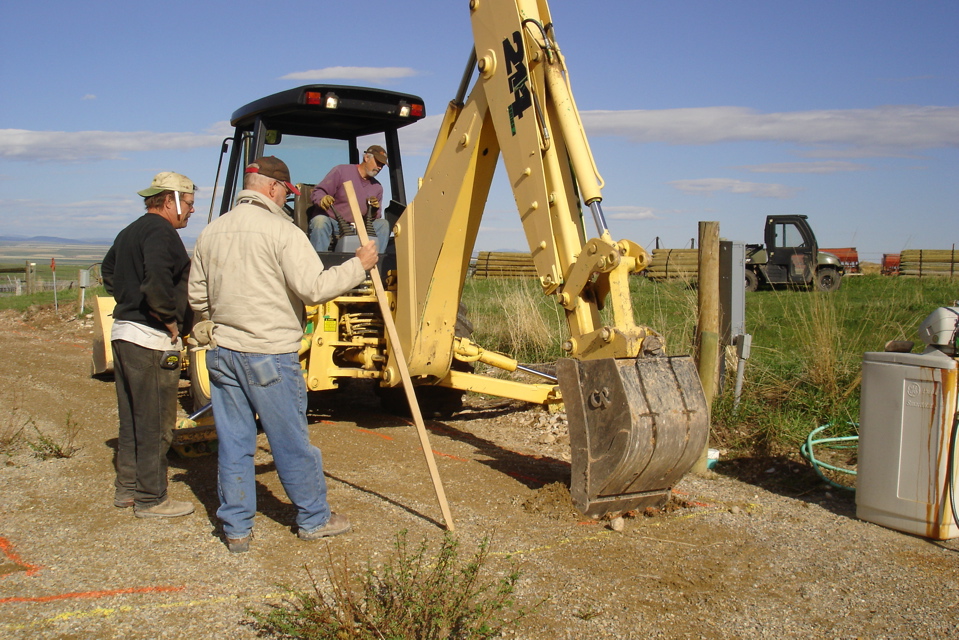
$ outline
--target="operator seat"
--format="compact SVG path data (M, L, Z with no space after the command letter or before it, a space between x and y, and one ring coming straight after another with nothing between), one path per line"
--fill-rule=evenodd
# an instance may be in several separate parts
M312 202L311 197L314 186L313 184L299 183L296 185L300 192L300 195L295 197L293 210L294 214L293 221L305 234L309 235L309 221L312 213L310 209L315 206Z

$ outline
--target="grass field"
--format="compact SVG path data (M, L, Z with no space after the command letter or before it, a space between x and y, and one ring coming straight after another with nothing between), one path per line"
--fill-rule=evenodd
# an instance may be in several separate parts
M734 412L735 361L730 359L724 387L713 406L713 443L729 449L771 452L784 447L795 448L812 429L829 422L837 426L836 433L854 432L858 420L862 354L867 351L881 351L888 340L916 341L915 353L923 348L916 331L922 320L938 306L952 306L959 297L959 279L864 276L845 279L839 291L826 294L803 290L763 290L746 294L746 331L753 336L751 359L747 360L740 404ZM535 279L468 279L463 298L475 327L473 338L484 347L510 354L525 363L551 362L562 356L561 344L568 337L563 312L552 300L542 295ZM655 282L637 276L631 283L636 322L663 334L669 354L694 354L697 291L681 283ZM53 292L0 298L0 308L26 309L33 305L53 305ZM77 300L79 291L75 288L57 293L61 306ZM101 286L85 290L88 310L94 295L104 295Z
M723 392L713 406L713 440L716 445L736 450L772 451L782 447L795 448L811 430L827 422L836 425L834 433L854 433L858 415L862 356L865 351L882 351L888 340L915 340L917 353L923 348L916 332L921 321L938 306L951 306L959 297L959 279L932 278L916 279L870 275L845 279L839 291L826 294L803 290L763 290L746 294L746 331L753 336L751 358L746 362L744 383L738 410L734 412L735 361L730 361ZM551 362L562 355L560 345L567 335L563 317L553 302L540 295L537 282L530 280L469 280L463 295L476 329L473 338L488 348L514 354L523 362ZM636 321L664 334L669 354L694 354L697 291L681 283L657 282L635 277L631 285Z
M0 241L0 266L23 268L27 260L36 263L38 272L45 267L48 272L51 259L55 258L57 267L86 268L100 262L109 248L109 245L63 244L36 242L14 241Z
M1 306L24 309L33 304L53 304L54 298L52 287L54 276L52 267L55 266L57 287L57 301L76 300L80 294L77 290L80 270L90 270L92 284L99 276L99 264L110 246L105 245L74 245L36 242L0 241L0 296L4 301ZM25 282L26 262L35 263L34 271L37 284L50 289L33 297L9 295L15 288L15 281ZM87 290L87 300L91 294L92 289ZM50 264L55 259L55 265Z

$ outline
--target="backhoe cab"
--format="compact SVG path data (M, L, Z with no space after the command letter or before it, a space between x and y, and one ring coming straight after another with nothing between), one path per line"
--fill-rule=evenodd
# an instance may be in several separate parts
M388 154L391 203L387 211L394 236L379 266L408 368L427 416L454 410L464 391L472 391L547 405L566 404L571 441L571 493L575 505L591 518L666 502L672 487L704 452L709 412L694 364L688 356L668 357L660 334L634 322L628 279L649 264L646 252L630 240L612 240L601 206L603 183L590 152L545 0L474 0L469 3L475 45L456 96L450 101L416 197L407 203L397 130L425 116L422 100L414 96L354 87L311 85L269 96L237 110L220 214L230 209L245 164L263 153L283 158L295 179L319 181L334 164L359 162L358 137L383 135ZM529 383L473 373L476 361L511 372L523 366L508 355L491 352L473 341L460 301L495 168L502 157L543 293L556 303L567 320L568 332L562 341L565 357L557 363L556 377L529 369L541 382ZM402 383L372 287L367 284L329 303L309 309L300 355L307 386L312 392L336 388L343 379L372 379L387 399ZM292 221L306 231L311 183L302 183L291 208ZM194 358L190 368L196 402L203 404L210 395L202 358ZM597 234L588 240L583 210L589 209ZM322 253L327 266L352 255ZM598 312L606 306L611 311L603 320Z

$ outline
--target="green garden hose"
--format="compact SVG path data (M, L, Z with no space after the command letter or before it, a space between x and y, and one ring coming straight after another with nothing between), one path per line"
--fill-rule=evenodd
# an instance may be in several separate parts
M821 468L852 475L857 475L856 470L838 467L816 459L814 449L815 445L829 445L828 449L843 450L854 449L858 447L858 436L851 436L816 438L818 434L832 426L832 423L827 423L811 431L800 448L800 453L811 465L816 474L825 482L831 486L841 489L855 491L855 487L846 486L838 483L826 477L822 472ZM858 427L858 423L851 422L846 424ZM856 441L855 445L836 443L850 443Z

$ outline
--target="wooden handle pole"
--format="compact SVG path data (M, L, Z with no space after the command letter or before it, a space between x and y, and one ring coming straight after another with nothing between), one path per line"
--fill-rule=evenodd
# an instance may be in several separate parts
M454 526L446 496L429 440L425 425L414 390L395 324L377 267L375 265L370 271L376 295L386 327L396 365L400 372L403 385L431 477L436 495L448 531L454 531ZM346 181L344 186L348 199L357 233L362 244L366 244L369 240L363 221L363 216L358 205L354 188L352 182Z

